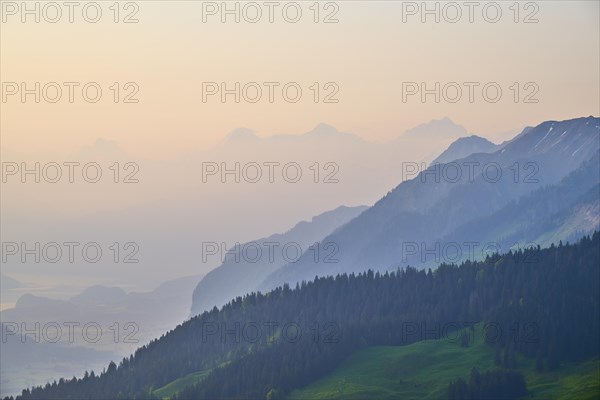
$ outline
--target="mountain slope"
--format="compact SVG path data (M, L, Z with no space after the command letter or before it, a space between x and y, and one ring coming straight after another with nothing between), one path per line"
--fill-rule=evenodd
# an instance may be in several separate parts
M221 265L207 274L198 284L193 293L192 308L192 316L211 309L215 306L220 307L235 297L244 295L256 290L259 284L271 273L286 263L285 261L299 257L294 254L295 249L300 248L303 252L364 211L367 207L342 207L313 217L311 221L302 221L284 234L276 234L251 242L242 244L236 248L230 249L231 253ZM291 249L288 256L283 249Z
M556 184L540 188L509 203L494 213L460 225L444 237L437 237L432 241L419 244L418 252L407 246L402 256L403 264L429 266L441 262L459 262L467 258L480 260L485 258L487 251L507 251L512 248L521 248L539 245L545 247L560 241L575 241L584 235L600 229L600 152ZM436 248L440 250L431 252L426 251Z
M600 289L596 284L600 276L600 232L573 245L563 245L492 256L480 263L466 262L459 266L441 265L434 273L409 269L389 274L369 273L317 279L293 289L282 287L266 295L253 294L234 301L219 311L207 312L190 320L157 340L137 350L134 356L123 359L119 366L111 362L103 375L65 381L23 393L22 399L47 399L152 398L152 391L193 373L213 369L202 381L193 386L181 389L175 398L279 398L332 372L350 354L365 347L405 345L446 335L453 337L457 330L481 321L485 327L494 324L505 336L483 336L506 367L514 367L517 354L532 359L549 371L559 368L561 363L580 362L599 356L600 348L596 339L600 331ZM532 263L519 261L529 257L538 261Z
M339 249L337 256L338 263L315 263L308 254L295 263L286 265L266 279L260 287L264 291L286 282L291 284L323 275L362 271L368 268L385 269L402 265L403 248L408 244L432 243L450 234L459 226L493 214L511 202L542 187L555 184L596 155L600 148L600 118L589 117L559 122L549 121L523 132L494 153L477 153L456 161L461 167L460 174L451 168L445 169L445 164L436 164L421 172L414 179L403 182L374 205L324 241L336 243ZM476 242L480 239L476 236L468 239Z
M494 369L494 349L484 343L482 326L478 325L470 337L468 348L462 347L454 335L436 340L427 340L405 346L383 346L366 348L351 355L331 374L299 390L295 391L288 396L289 400L354 399L442 399L446 397L449 382L469 375L474 366L480 371ZM598 377L600 363L598 359L582 363L566 363L557 370L542 372L536 371L534 361L524 357L518 357L517 370L525 376L530 397L542 399L596 399L600 389Z

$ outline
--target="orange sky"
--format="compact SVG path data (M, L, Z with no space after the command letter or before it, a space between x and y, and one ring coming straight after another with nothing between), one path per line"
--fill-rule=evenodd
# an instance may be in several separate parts
M66 8L59 23L34 22L32 16L22 24L20 11L4 10L1 31L1 81L27 84L31 89L35 82L78 82L73 104L67 101L68 89L63 84L63 97L56 103L34 102L31 94L23 104L18 95L10 96L2 104L2 146L16 152L71 152L93 143L98 137L114 140L128 153L158 159L178 157L193 148L206 148L220 141L229 131L242 126L254 129L261 135L306 132L322 121L374 141L385 141L420 123L447 116L473 132L490 137L506 138L501 134L548 119L563 119L599 113L599 37L598 2L536 1L538 8L519 8L518 24L508 2L501 2L502 16L497 24L486 22L480 9L474 11L474 22L469 24L466 7L459 22L449 23L453 11L440 9L440 23L435 23L432 16L423 24L419 15L402 14L407 2L371 1L336 2L338 7L321 5L317 24L311 2L299 2L303 15L298 23L285 22L280 8L274 9L274 23L268 22L264 6L262 19L253 24L242 19L236 24L231 16L222 24L220 14L203 16L203 2L140 1L137 8L120 9L119 23L113 23L112 2L100 2L103 13L99 23L86 23L79 8L74 11L74 23L67 22ZM235 103L231 94L223 104L217 94L202 102L202 82L239 83L259 82L264 92L260 101ZM423 104L417 94L402 102L403 82L425 82L429 87L454 81L465 90L459 102L435 102L431 94ZM123 87L128 81L137 84L136 104L113 103L111 86L118 81L122 97L136 87ZM91 104L83 100L80 88L87 82L97 82L104 92L100 101ZM280 87L294 81L304 90L297 104L284 101ZM504 91L498 103L485 102L480 88L493 81ZM268 102L265 82L279 82L273 102ZM478 82L473 102L468 102L468 90L463 82ZM323 99L336 88L337 103L323 103ZM125 24L121 21L133 11L138 23ZM523 103L526 95L536 92L537 103ZM319 103L314 103L314 81L319 83ZM340 22L323 24L324 17L331 14ZM536 23L522 23L528 15L540 20ZM517 81L519 89L518 103L513 101ZM53 10L47 10L47 18L53 18Z

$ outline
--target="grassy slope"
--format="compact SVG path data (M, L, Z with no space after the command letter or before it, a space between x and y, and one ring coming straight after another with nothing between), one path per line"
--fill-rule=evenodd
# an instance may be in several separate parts
M563 365L559 370L540 374L533 372L533 363L530 363L529 368L523 371L527 381L529 391L533 394L532 398L569 400L574 399L587 400L600 399L600 360L596 359L581 363Z
M288 398L297 400L316 399L436 399L445 398L448 382L460 377L468 378L471 368L475 365L480 371L492 368L494 356L492 348L484 344L479 328L475 333L474 342L469 348L462 348L456 340L428 340L405 346L382 346L366 348L351 355L330 375L292 393ZM594 360L583 363L563 365L559 370L540 374L535 372L533 360L518 358L518 367L526 379L531 398L542 399L600 399L600 360Z
M200 381L206 377L212 370L207 370L203 371L196 372L189 374L153 391L153 394L162 399L168 399L181 389L185 387L190 386Z

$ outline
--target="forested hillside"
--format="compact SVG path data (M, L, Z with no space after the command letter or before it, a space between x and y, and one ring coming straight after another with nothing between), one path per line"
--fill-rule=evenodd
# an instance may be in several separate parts
M23 392L21 399L59 399L151 398L153 390L189 373L215 368L204 380L179 392L178 398L278 398L329 373L347 356L358 349L374 345L402 345L442 335L480 321L495 330L485 337L508 368L517 353L537 360L541 368L551 370L567 360L582 360L599 355L599 297L600 233L574 244L524 250L503 255L494 255L481 262L466 262L460 265L440 265L436 271L418 271L412 268L384 274L369 272L361 274L322 278L292 288L285 286L266 294L255 293L233 301L220 310L214 309L190 320L122 361L118 366L113 363L100 375L90 374L82 379L69 379Z

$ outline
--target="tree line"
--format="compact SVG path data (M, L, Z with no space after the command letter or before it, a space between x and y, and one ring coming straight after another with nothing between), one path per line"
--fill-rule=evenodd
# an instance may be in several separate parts
M101 374L88 373L82 378L68 379L23 391L16 399L152 399L154 390L190 373L211 369L211 373L202 381L181 390L176 399L253 398L280 398L332 372L343 359L356 350L373 345L404 345L439 335L441 330L481 323L489 327L485 340L495 349L497 364L510 368L517 354L536 359L537 368L550 371L566 360L582 360L599 355L600 312L599 299L600 234L596 232L574 244L558 244L546 249L534 248L490 256L481 262L466 261L458 265L441 264L435 271L407 268L383 273L370 271L358 274L342 274L335 277L316 277L313 281L300 283L294 288L285 285L265 294L255 293L234 299L219 310L215 308L191 319L125 358L118 364L112 363ZM514 380L492 373L485 381ZM452 387L459 393L465 385L455 382Z

